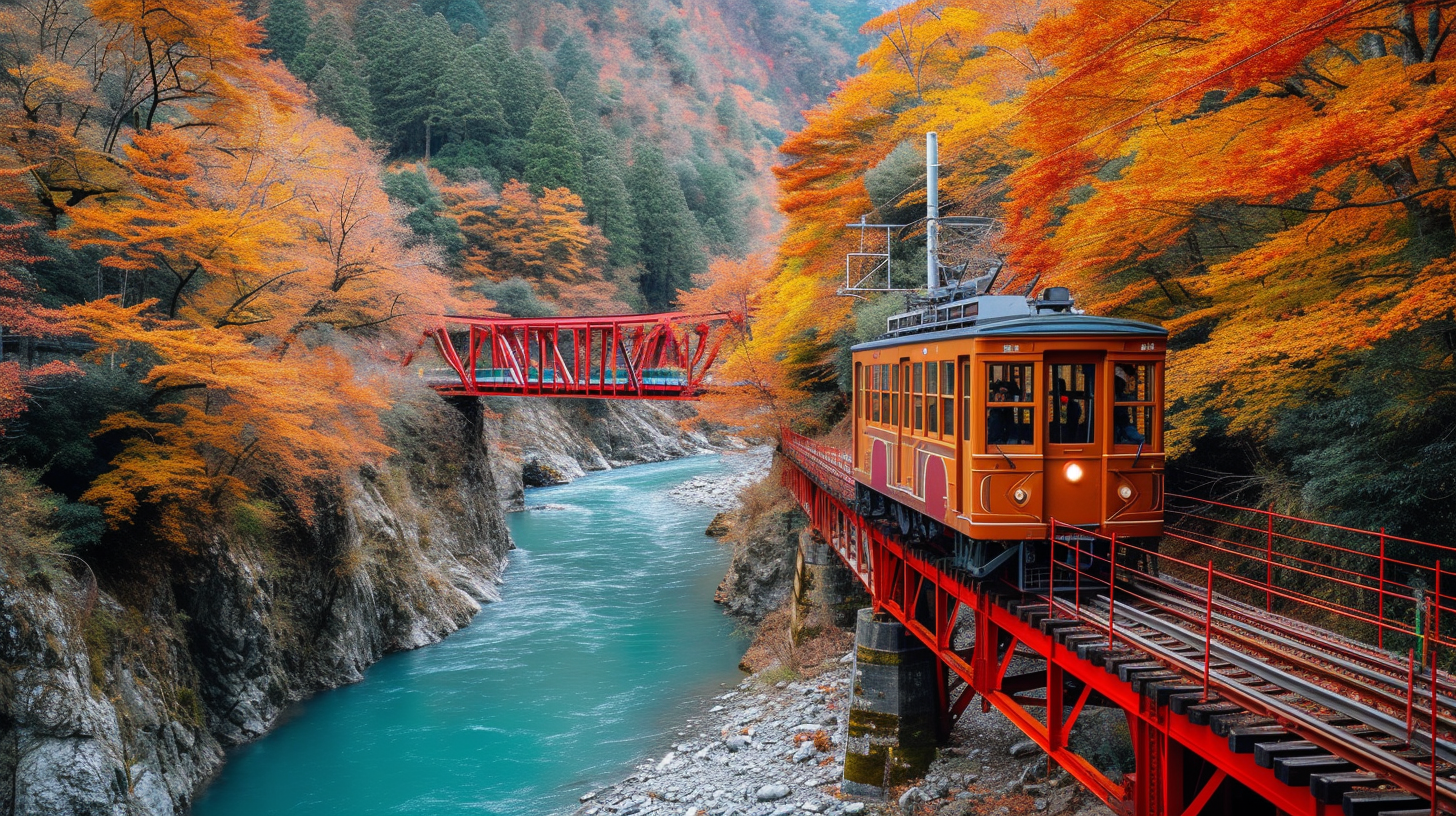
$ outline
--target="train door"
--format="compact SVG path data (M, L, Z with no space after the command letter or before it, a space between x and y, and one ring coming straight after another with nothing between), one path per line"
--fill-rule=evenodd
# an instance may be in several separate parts
M912 434L913 415L912 402L920 399L912 394L912 366L907 358L901 358L899 366L900 409L897 438L895 473L895 484L900 487L913 493L916 448ZM917 364L916 369L922 368Z
M1047 396L1045 463L1045 517L1054 517L1062 523L1096 525L1101 519L1102 452L1107 440L1102 439L1105 422L1099 414L1098 391L1103 360L1100 355L1072 354L1065 355L1047 354L1045 368L1047 379L1044 392Z

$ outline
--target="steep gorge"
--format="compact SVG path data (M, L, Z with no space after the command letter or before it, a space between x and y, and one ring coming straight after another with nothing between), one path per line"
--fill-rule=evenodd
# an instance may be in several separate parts
M509 542L491 465L496 456L479 420L436 402L417 421L413 448L384 465L318 491L318 522L310 528L274 529L252 518L188 543L186 550L165 558L135 551L106 553L93 558L100 592L92 592L90 569L71 570L71 559L5 554L0 566L0 813L161 814L184 813L197 789L221 765L225 748L264 734L288 704L313 692L354 681L384 653L430 644L469 622L482 604L493 600Z

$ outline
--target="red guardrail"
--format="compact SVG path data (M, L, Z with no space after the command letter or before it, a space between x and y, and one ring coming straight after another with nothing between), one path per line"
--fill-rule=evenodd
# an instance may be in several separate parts
M855 495L851 455L841 448L822 444L790 430L782 429L781 434L781 450L826 490L844 502L853 502Z

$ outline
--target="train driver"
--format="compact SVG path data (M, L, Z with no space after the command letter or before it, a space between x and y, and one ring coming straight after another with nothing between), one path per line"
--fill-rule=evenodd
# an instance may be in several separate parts
M1122 444L1143 444L1147 437L1139 431L1134 422L1132 409L1128 406L1119 404L1136 400L1135 386L1136 382L1134 375L1123 366L1116 366L1113 420L1114 428L1114 442Z

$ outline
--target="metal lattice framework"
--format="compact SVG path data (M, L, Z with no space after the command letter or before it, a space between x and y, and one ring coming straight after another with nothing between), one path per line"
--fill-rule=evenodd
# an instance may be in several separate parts
M587 317L507 318L446 316L442 325L426 332L449 368L419 371L436 391L446 396L515 396L614 399L687 400L698 398L705 389L707 375L728 333L742 328L743 316L730 313L697 314L671 313Z
M1190 816L1236 812L1360 816L1456 813L1456 680L1440 669L1438 652L1456 647L1456 639L1441 622L1456 606L1441 558L1456 555L1452 548L1174 495L1162 552L1099 535L1103 550L1082 550L1087 531L1056 541L1067 528L1054 522L1051 562L1058 571L1056 596L1021 594L990 581L974 581L950 559L857 514L848 453L785 431L783 479L819 534L870 592L875 613L890 615L934 653L943 732L979 697L982 710L996 708L1078 781L1121 815ZM1125 716L1136 768L1116 778L1073 749L1072 730L1096 707Z

